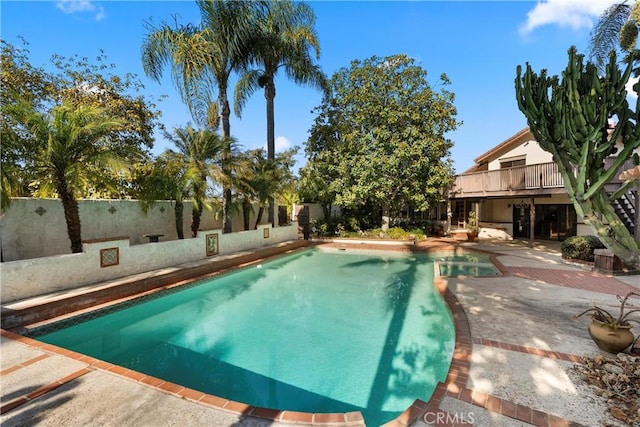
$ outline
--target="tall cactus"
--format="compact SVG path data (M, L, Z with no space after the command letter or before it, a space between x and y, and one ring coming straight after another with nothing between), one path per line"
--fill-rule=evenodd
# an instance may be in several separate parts
M638 114L640 102L636 97L635 111L630 109L625 88L632 71L632 61L627 57L625 70L619 70L615 52L611 51L604 78L599 76L596 66L590 62L584 63L584 55L578 54L575 46L568 50L569 62L560 79L556 76L548 77L546 69L536 74L528 63L524 75L521 66L517 67L515 86L518 107L526 116L530 129L542 148L551 154L563 178L569 197L578 213L585 221L593 226L603 243L628 266L640 269L640 251L637 243L615 212L604 187L632 155L638 162L638 156L634 152L640 145L640 127ZM605 158L618 154L610 168L605 168ZM609 123L611 119L618 121L611 134ZM628 181L621 191L625 190L635 183ZM616 141L621 142L622 147L617 153ZM638 93L639 84L635 84L634 91Z

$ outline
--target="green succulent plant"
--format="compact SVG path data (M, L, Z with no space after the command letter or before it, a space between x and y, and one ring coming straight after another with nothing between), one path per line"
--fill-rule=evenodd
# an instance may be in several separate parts
M608 311L600 307L594 305L594 306L574 316L574 320L589 313L593 320L598 320L606 325L614 328L623 326L624 327L632 326L630 322L640 323L640 320L630 318L629 316L634 313L640 313L640 309L625 309L628 298L632 296L636 296L640 297L640 293L632 291L627 294L624 298L619 295L616 296L620 303L620 310L619 314L616 318Z

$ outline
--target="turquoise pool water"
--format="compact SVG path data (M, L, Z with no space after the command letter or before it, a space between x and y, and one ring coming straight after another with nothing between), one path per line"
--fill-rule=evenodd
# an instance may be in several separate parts
M63 347L211 394L261 407L309 412L336 412L361 411L368 425L379 425L396 417L418 398L428 400L438 382L444 380L448 371L455 341L453 322L445 303L433 286L433 258L423 254L392 254L307 250L296 254L230 273L130 307L40 336L39 340Z

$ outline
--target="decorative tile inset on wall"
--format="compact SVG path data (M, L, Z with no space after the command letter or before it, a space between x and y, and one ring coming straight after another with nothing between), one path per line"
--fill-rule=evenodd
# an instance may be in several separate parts
M162 205L159 209L160 212L163 213L165 212L165 209Z
M263 231L263 237L265 238L269 238L269 228L264 228Z
M218 233L214 233L212 234L207 234L205 239L206 243L206 255L208 256L212 256L218 254Z
M115 247L116 248L106 248L100 250L100 264L101 268L103 267L114 266L119 264L119 248Z
M109 211L112 215L113 214L118 210L114 207L112 206L108 209L108 213Z
M35 214L36 212L39 216L43 216L47 211L41 206L40 206L36 209L35 210Z

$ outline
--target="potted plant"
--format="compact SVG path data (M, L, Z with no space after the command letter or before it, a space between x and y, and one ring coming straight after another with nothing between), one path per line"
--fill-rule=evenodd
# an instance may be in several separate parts
M468 216L467 227L466 226L467 233L467 237L469 241L474 241L477 236L479 232L479 228L477 216L475 211L471 211Z
M631 291L623 298L617 294L617 298L620 303L620 308L619 315L615 317L608 311L595 305L579 314L575 315L574 318L578 318L586 314L590 314L592 321L589 326L589 333L593 340L600 349L612 353L617 353L622 351L631 345L634 341L634 336L631 330L632 327L631 322L640 323L637 319L629 318L632 313L640 313L640 309L626 309L627 300L633 295L640 297L640 293Z

